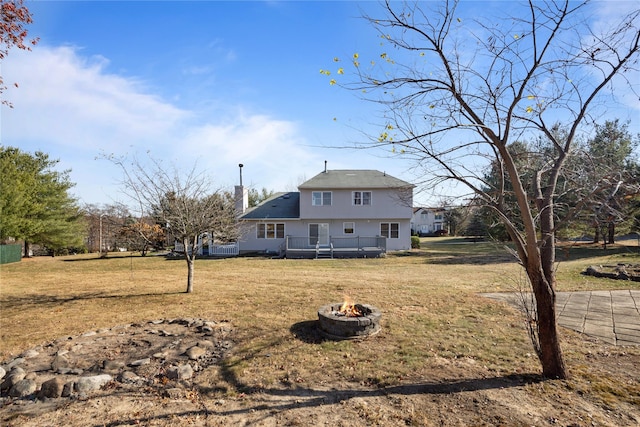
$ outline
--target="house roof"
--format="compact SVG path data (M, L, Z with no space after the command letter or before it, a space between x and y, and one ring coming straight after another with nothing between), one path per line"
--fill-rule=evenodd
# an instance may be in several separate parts
M349 188L353 189L376 188L398 188L415 187L412 184L376 170L328 170L319 174L300 185L298 189L338 189Z
M280 192L282 193L277 193L270 198L264 201L257 206L244 213L241 217L243 219L298 219L300 216L300 208L299 204L300 192Z
M424 211L433 212L447 212L445 211L452 209L449 207L413 207L413 212L414 214L422 210Z

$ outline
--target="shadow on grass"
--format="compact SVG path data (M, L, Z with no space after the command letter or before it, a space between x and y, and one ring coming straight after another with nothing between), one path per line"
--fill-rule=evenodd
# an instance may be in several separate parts
M136 255L126 254L122 254L103 256L99 256L87 258L64 259L63 262L74 262L101 261L116 260L120 259L137 258L150 258L156 256L163 256L161 255L145 255L144 257L140 255Z
M237 389L245 394L244 404L238 409L222 409L212 410L203 405L204 409L149 416L148 417L123 419L106 423L95 424L95 426L103 426L112 427L124 425L145 424L157 421L168 421L177 422L182 417L201 417L216 416L220 417L247 414L259 414L260 418L254 422L263 420L283 411L305 408L317 408L333 404L338 404L356 398L386 397L396 395L449 395L458 393L519 387L542 382L544 378L539 375L531 374L514 374L489 378L477 378L436 382L429 382L363 389L353 389L349 388L325 390L301 387L290 389L263 388L252 390L239 384L236 378ZM279 398L273 401L268 400L265 396ZM251 401L251 394L255 394L255 402ZM208 393L205 389L200 392Z
M151 297L175 295L181 295L186 292L175 291L173 292L166 292L146 293L119 295L100 293L93 293L63 297L56 295L29 295L21 297L8 297L2 298L2 305L3 309L7 309L14 308L26 305L42 305L43 307L52 306L79 301L96 299L115 300L125 300Z
M483 243L478 245L454 246L447 246L444 242L439 242L440 247L435 246L426 248L425 262L438 265L481 265L516 262L515 256L506 249L512 246L508 243ZM569 244L563 243L556 246L556 261L568 261L610 256L622 257L626 256L637 258L640 254L640 247L621 245L610 245L605 249L602 244Z
M319 332L318 325L318 320L312 320L310 321L304 321L296 323L290 328L290 330L294 337L299 340L309 344L318 344L328 339Z
M575 244L568 244L557 247L556 254L556 259L560 261L578 260L597 257L616 256L628 256L637 257L640 253L640 247L635 246L617 245L618 244L609 245L605 248L602 244L590 244L579 243Z
M450 252L439 252L431 255L427 262L430 264L443 265L485 265L490 264L515 263L517 261L513 255L505 251L497 251L493 253L472 253Z

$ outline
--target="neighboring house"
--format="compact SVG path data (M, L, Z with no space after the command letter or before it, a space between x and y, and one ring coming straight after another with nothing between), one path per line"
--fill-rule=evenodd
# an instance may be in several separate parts
M387 251L410 250L413 185L376 170L326 170L298 186L299 192L278 193L254 208L244 211L245 203L239 204L237 209L243 212L240 217L246 227L246 233L240 244L240 251L244 253L251 252L272 253L292 258L329 256L334 257L379 256ZM241 186L236 186L236 195L244 194Z
M422 236L437 234L439 232L446 232L447 230L445 218L445 214L446 210L443 208L435 208L417 207L413 209L413 214L411 222L411 229L413 233Z

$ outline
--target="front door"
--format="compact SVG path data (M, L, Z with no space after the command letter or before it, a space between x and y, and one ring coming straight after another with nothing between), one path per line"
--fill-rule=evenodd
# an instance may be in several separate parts
M318 223L316 224L309 224L309 244L315 246L317 242L322 246L329 246L329 223Z

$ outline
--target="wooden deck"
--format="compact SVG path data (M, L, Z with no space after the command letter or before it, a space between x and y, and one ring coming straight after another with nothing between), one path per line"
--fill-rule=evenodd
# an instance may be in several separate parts
M378 236L374 237L355 237L339 238L331 237L329 244L325 245L311 245L308 237L301 237L287 236L286 242L281 251L281 255L287 258L294 259L322 259L345 258L376 258L382 256L386 253L386 239Z

